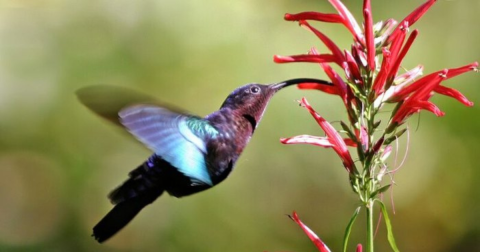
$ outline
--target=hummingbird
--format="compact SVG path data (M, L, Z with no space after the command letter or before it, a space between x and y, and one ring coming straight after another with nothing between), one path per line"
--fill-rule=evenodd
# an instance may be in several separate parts
M139 94L127 89L109 86L92 86L77 90L77 96L81 103L99 115L121 126L154 152L148 159L128 174L128 180L109 193L108 197L114 207L93 229L93 237L100 243L110 238L124 227L146 206L150 204L165 192L177 198L201 192L222 182L232 171L236 162L258 126L269 102L275 93L287 86L303 83L314 83L322 85L334 85L330 82L316 79L299 78L268 85L253 83L242 86L234 90L225 100L218 110L202 118L169 105L165 105L146 95Z

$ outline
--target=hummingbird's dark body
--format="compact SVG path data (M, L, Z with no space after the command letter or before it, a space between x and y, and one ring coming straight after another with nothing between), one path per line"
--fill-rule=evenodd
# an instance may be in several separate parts
M219 110L212 113L203 118L172 110L165 107L149 104L137 104L124 107L118 112L119 122L132 134L139 140L153 150L154 154L146 161L134 170L129 173L129 179L109 194L109 198L115 206L93 229L93 235L100 243L109 238L126 225L142 208L151 203L165 191L176 197L182 197L202 191L212 187L224 180L230 173L243 150L246 146L259 123L270 99L278 90L289 85L307 82L315 82L321 84L331 84L325 81L309 79L297 79L270 85L250 84L238 88L229 95ZM107 117L104 112L89 103L84 91L80 90L78 94L81 101L100 115Z

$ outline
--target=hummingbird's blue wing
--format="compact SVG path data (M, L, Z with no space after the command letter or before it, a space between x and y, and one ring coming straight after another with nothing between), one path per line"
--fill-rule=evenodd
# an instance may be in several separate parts
M214 137L218 131L205 120L195 116L178 113L159 106L151 105L135 105L124 109L119 112L120 121L135 137L176 168L185 175L191 179L193 184L202 184L213 185L213 184L206 165L205 158L207 152L205 140L209 138Z

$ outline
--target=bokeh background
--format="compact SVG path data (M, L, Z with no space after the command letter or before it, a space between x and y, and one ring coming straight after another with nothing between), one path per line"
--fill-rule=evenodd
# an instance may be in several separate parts
M0 251L266 251L315 251L314 247L300 229L285 216L294 210L335 251L341 250L344 229L359 201L349 187L346 173L333 150L303 145L282 146L277 139L300 134L323 135L313 118L294 101L306 96L321 115L332 121L346 119L340 99L319 92L286 89L274 97L259 128L230 177L217 187L194 196L178 199L165 195L148 207L126 228L105 244L99 245L90 236L92 226L112 207L105 195L126 178L128 172L142 162L151 153L126 133L91 113L77 101L74 91L82 87L97 84L126 86L152 95L200 115L205 115L216 109L234 88L249 82L270 83L297 77L327 78L316 64L273 64L273 54L289 55L305 52L312 46L326 50L314 36L293 23L283 21L283 13L306 11L335 12L327 1L313 0L242 1L196 0L175 1L159 0L132 1L124 0L1 0L0 5ZM392 213L392 196L396 213L391 215L397 242L402 251L480 251L480 169L479 164L480 106L468 108L447 97L435 97L434 101L447 113L441 119L425 112L409 121L410 141L400 141L397 162L393 155L390 164L400 163L406 148L410 151L404 165L394 178L396 184L392 193L385 194L385 201ZM403 64L409 68L424 63L425 73L478 61L480 57L480 0L441 0L413 27L420 29L420 35ZM418 0L388 1L372 3L375 21L391 17L400 20L423 2ZM444 83L460 90L476 103L480 103L479 74L469 73ZM320 24L318 27L345 49L351 44L350 34L340 25ZM364 212L353 230L351 252L356 243L364 241ZM389 251L384 226L380 225L376 238L378 251ZM361 1L344 1L360 20Z

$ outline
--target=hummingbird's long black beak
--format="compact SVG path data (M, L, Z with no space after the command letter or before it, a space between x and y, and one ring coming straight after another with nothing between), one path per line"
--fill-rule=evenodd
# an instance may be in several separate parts
M315 83L323 85L328 85L333 86L333 83L328 81L318 79L308 78L298 78L296 79L292 79L281 82L279 83L269 85L271 86L269 87L276 91L275 92L285 87L298 84L305 83Z

